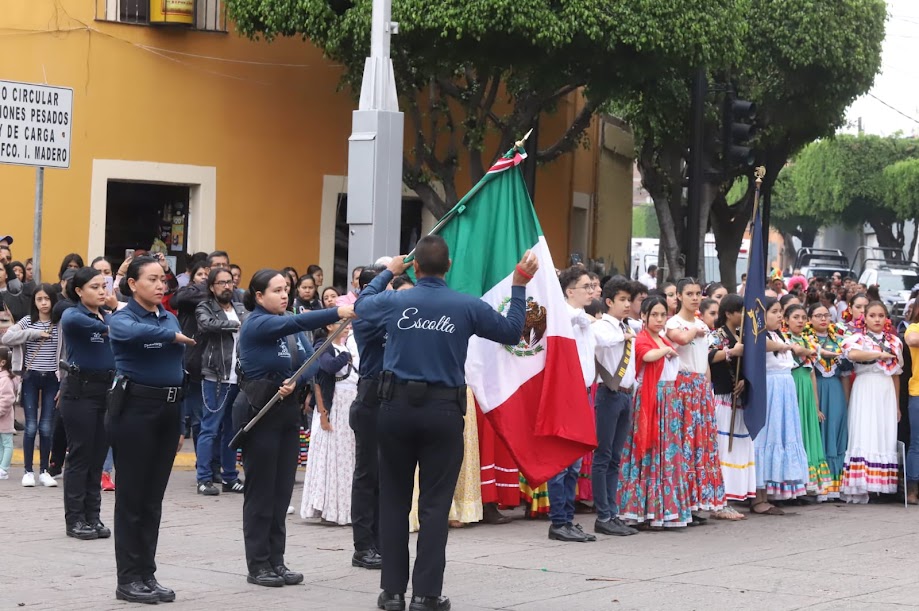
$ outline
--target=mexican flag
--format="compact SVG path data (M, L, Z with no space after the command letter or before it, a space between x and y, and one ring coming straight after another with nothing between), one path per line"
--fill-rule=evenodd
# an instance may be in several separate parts
M509 307L513 270L528 249L539 257L539 270L527 287L527 312L525 329L518 344L509 347L476 337L470 339L465 376L480 408L507 446L531 487L538 486L596 447L595 419L589 405L571 325L550 252L518 166L527 155L519 148L497 161L482 180L444 218L441 234L450 247L453 263L446 279L450 288L480 297L501 314Z

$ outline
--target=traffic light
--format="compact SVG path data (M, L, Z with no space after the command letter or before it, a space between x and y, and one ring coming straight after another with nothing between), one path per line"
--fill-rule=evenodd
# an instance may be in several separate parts
M722 117L722 139L724 168L727 174L733 169L739 167L752 167L755 162L754 152L749 144L756 131L755 125L756 107L754 103L749 101L736 99L733 90L729 87L724 99Z

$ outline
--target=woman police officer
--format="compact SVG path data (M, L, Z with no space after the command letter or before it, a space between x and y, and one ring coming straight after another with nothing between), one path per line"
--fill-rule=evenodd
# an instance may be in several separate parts
M161 303L166 289L164 267L154 257L142 256L131 261L121 284L121 294L130 297L127 306L112 315L109 322L109 331L116 372L116 377L109 394L107 425L119 480L115 495L114 528L118 585L115 598L132 602L156 603L175 600L175 593L159 584L155 578L155 557L164 495L177 449L181 446L180 415L184 377L183 360L186 345L194 345L195 341L182 334L176 317L164 309Z
M290 379L294 372L314 352L302 332L323 327L343 318L354 318L353 305L289 315L285 314L289 300L287 280L279 271L262 269L255 273L244 296L244 306L252 313L241 327L238 340L239 355L240 387L247 399L237 403L234 416L234 428L241 426L277 392L283 397L248 433L243 443L243 462L246 475L243 510L243 528L249 583L274 587L301 583L303 575L289 570L284 563L286 531L286 512L292 493L299 452L300 405L294 394L296 387L303 384L317 372L317 366L308 370L298 379Z
M66 352L61 367L69 373L62 383L59 408L69 442L69 446L63 478L66 531L68 536L84 540L110 537L111 531L100 522L101 497L101 473L108 446L105 436L104 419L106 403L106 392L111 384L115 368L115 363L108 336L109 310L117 307L117 298L106 294L106 285L102 273L90 267L82 267L67 284L68 298L77 305L64 311L60 324Z

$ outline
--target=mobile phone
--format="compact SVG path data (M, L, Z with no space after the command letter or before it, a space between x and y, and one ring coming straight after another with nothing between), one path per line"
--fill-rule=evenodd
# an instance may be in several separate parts
M109 295L113 294L114 277L110 275L108 276L104 276L104 278L106 289L106 294Z
M126 249L125 252L125 259L129 259L134 257L135 249Z

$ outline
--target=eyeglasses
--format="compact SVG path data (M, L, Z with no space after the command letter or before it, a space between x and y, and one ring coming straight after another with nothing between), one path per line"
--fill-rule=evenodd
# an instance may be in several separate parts
M229 287L234 285L235 284L233 280L220 280L214 282L214 285L218 286Z
M824 314L815 314L811 316L814 318L821 319L825 319L830 317L831 316L827 313L822 313Z
M578 285L574 288L576 289L588 290L594 290L597 288L599 288L599 284L586 284L582 285Z

